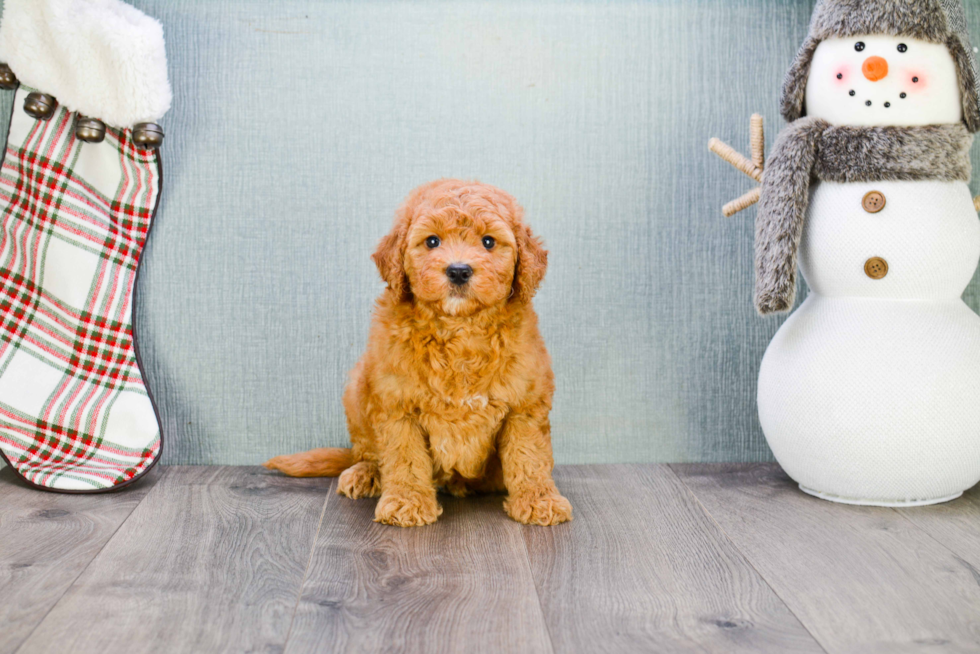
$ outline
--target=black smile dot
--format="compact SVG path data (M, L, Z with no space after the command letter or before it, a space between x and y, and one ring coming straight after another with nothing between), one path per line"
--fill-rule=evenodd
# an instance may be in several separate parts
M865 104L870 107L871 105L872 107L872 101L868 100Z
M907 98L907 93L904 92L900 94L900 98L903 99Z
M891 104L892 103L886 102L884 105L885 108L890 108Z
M853 90L852 89L849 93L849 95L853 97L854 96L856 95L856 92Z
M912 79L913 83L917 83L919 82L919 78L917 77L913 77Z
M840 80L843 78L842 72L837 74L837 79Z

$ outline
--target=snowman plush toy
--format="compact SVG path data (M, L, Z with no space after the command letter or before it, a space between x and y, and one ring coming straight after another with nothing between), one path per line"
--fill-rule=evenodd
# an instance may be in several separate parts
M779 137L766 164L756 152L753 171L762 182L756 228L756 307L763 314L786 312L794 306L798 266L812 292L776 334L762 361L758 391L759 417L769 445L780 464L805 492L840 503L893 506L932 504L952 500L980 481L980 319L961 299L980 262L980 221L969 188L971 135L980 129L977 68L960 0L818 0L808 37L784 83L781 111L790 124Z

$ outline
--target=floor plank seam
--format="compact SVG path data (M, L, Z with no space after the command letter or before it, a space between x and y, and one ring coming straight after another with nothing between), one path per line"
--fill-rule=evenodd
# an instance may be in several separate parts
M939 545L944 550L951 554L955 558L962 561L962 559L958 553L950 548L947 544L941 541L928 531L927 531L910 518L902 511L893 507L889 507L891 511L895 512L903 519L910 524L913 528L927 536L931 540Z
M308 558L304 573L299 586L296 600L292 614L290 618L290 622L283 645L283 654L287 651L290 638L307 579L309 574L316 548L320 531L322 528L327 507L332 496L336 494L335 489L336 481L333 481L328 487L321 511L317 527L312 539Z
M723 526L719 523L693 490L686 482L682 476L677 474L671 465L666 465L669 471L683 486L700 508L743 559L769 588L780 601L786 609L798 622L825 654L829 654L829 651L783 597L779 593L766 576L757 568L755 564L729 535Z
M546 633L548 637L549 648L552 654L556 653L555 643L551 631L550 625L545 615L540 592L537 583L535 579L525 536L525 531L528 527L523 526L519 527L521 535L520 541L525 557L525 564L528 571L530 582L534 590L534 597L536 598L540 617Z
M35 626L25 637L12 654L19 654L26 644L54 610L71 590L92 564L102 553L119 531L148 497L157 491L167 473L166 469L161 467L158 478L153 488L135 505L125 519L121 521L95 554L78 573L67 587L62 595L49 608Z

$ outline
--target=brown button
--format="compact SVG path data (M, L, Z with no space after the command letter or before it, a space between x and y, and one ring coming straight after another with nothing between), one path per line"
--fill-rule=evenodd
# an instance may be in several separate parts
M871 257L865 264L865 271L868 277L876 280L880 280L887 276L889 269L888 263L883 258L877 257Z
M877 191L871 191L865 195L862 201L862 206L868 213L875 214L883 210L886 204L886 199L884 195Z

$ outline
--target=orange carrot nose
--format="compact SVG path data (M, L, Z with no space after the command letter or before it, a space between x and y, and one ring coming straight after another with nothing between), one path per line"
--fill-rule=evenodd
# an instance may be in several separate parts
M873 82L877 82L887 77L889 69L887 61L883 57L873 56L867 59L863 64L862 69L864 76L869 80Z

